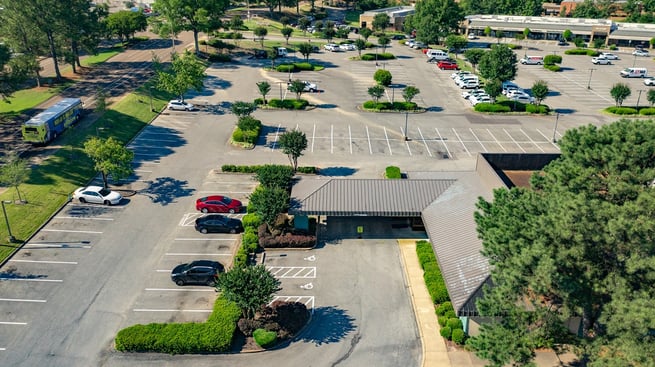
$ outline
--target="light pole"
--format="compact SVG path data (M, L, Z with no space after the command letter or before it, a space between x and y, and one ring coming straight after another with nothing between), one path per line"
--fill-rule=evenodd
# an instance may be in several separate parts
M640 90L642 89L638 90L638 97L636 105L636 109L638 113L639 111L639 104L641 95L644 90Z
M376 45L375 61L376 68L378 65L378 46Z
M151 85L148 89L149 93L150 107L151 112L155 112L153 105L153 98L152 91L153 87Z
M556 119L553 132L553 140L552 138L553 143L555 143L557 142L556 137L556 133L558 124L559 116L560 115L558 111L556 114Z
M593 71L597 69L591 68L589 70L590 72L587 88L588 89L590 90L591 88L590 84L591 82Z
M11 243L15 242L16 239L15 238L12 234L9 221L8 218L5 206L5 203L11 203L11 201L7 201L3 200L1 202L3 213L4 215L9 237L8 238L9 242Z
M410 140L407 134L408 124L408 113L406 110L405 115L405 120L404 139L405 141L409 141Z

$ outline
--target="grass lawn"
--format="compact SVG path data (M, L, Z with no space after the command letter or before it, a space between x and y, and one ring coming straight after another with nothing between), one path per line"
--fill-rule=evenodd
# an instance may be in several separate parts
M15 202L5 205L12 233L19 241L24 241L67 201L75 188L87 184L97 173L92 162L83 152L83 145L86 140L98 134L102 137L112 137L126 143L150 122L155 115L150 109L149 98L146 85L114 105L92 124L82 128L84 121L79 125L66 131L57 143L63 147L31 170L29 177L20 187L21 197L28 202L20 205L15 189L9 188L0 195L0 200ZM4 260L15 248L8 240L7 226L0 226L0 261ZM159 91L153 91L153 106L160 111L172 96ZM96 130L100 126L105 130Z
M98 53L97 55L92 55L81 60L81 64L86 67L93 66L100 64L104 62L123 51L123 48L113 48Z
M60 93L64 89L68 88L74 82L67 82L62 84L51 87L32 88L15 92L12 97L8 98L8 102L0 101L0 114L8 114L10 115L17 114L35 107L51 98L51 97Z

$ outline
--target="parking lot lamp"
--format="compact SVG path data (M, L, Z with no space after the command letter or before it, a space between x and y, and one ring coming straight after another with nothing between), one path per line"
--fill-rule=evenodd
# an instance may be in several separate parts
M559 118L560 114L558 111L556 114L556 119L553 132L553 137L552 142L555 143L557 142L556 135L556 134L558 123Z
M408 131L408 113L409 112L405 111L405 124L404 135L404 139L405 141L409 141L410 139L409 140L407 129Z
M590 90L591 88L590 84L591 82L592 75L594 70L597 70L593 68L590 68L589 70L590 72L587 88L588 89Z
M641 95L644 90L640 90L642 89L638 90L638 97L636 105L636 109L638 113L639 110L639 104Z
M8 236L8 241L11 243L15 242L15 238L12 234L5 206L6 203L11 203L13 202L9 201L2 200L0 203L1 203L4 216L8 232L9 238Z

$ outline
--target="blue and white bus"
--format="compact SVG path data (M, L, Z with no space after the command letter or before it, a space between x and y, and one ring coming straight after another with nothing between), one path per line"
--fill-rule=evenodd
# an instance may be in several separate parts
M36 144L46 144L62 133L66 129L78 121L82 112L83 104L80 98L65 98L49 108L33 117L22 125L22 133L24 141Z

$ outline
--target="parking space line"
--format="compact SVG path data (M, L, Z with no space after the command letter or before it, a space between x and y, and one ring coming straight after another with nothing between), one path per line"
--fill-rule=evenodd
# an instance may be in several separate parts
M0 321L0 325L27 325L27 323L25 322L6 322Z
M502 145L489 129L486 129L487 131L496 142L503 150L504 152L508 152L507 151L503 144Z
M80 245L58 244L36 243L29 243L22 246L27 247L33 247L54 248L82 248L89 249L92 247L89 245Z
M271 266L266 268L274 275L279 278L316 278L316 267L295 267L275 266Z
M311 152L314 152L315 134L316 130L316 125L314 122L312 136Z
M517 141L516 143L516 140L506 131L507 130L503 128L503 130L509 137L514 143L515 144L521 149L524 154L525 152L525 151Z
M32 263L36 263L55 264L65 264L76 265L79 263L78 262L58 261L54 261L34 260L28 260L12 259L8 261L11 262L15 262Z
M175 238L174 241L233 241L236 239L234 238L226 239L220 238Z
M420 128L417 127L418 132L421 137L421 139L430 157L434 156L432 155L428 145L420 129Z
M157 160L133 160L132 162L133 166L135 164L141 164L139 165L147 164L158 165L161 163Z
M447 153L449 157L453 157L452 156L450 152L444 139L441 134L437 128L435 128L435 130L437 133L442 144L446 150Z
M193 292L216 292L215 289L203 289L173 288L145 288L145 291L172 291Z
M232 254L230 253L165 253L166 256L232 256Z
M348 124L349 140L350 151L351 155L353 153L352 144L352 139L351 126L349 125Z
M369 148L369 152L372 156L372 148L370 136L368 126L366 126L366 131L367 137Z
M453 131L459 141L467 153L468 153L469 157L473 156L472 155L464 143L461 138L457 133L455 129L456 128L452 128Z
M111 218L105 218L99 217L93 218L89 217L73 216L58 216L54 218L57 219L73 219L77 220L78 219L83 220L87 220L106 221L112 221L115 219Z
M4 298L0 298L0 302L18 302L37 303L44 303L47 301L45 300L27 299L14 299Z
M519 129L530 141L533 145L534 145L539 149L540 149L543 154L544 150L524 131L522 130L524 129Z
M94 231L85 231L73 230L69 230L49 229L43 229L40 231L47 232L55 232L72 233L76 233L95 234L101 234L104 232Z
M213 310L191 309L133 309L134 312L179 312L200 313L209 313L213 312Z
M390 144L388 136L386 129L386 127L383 127L385 136L389 150L390 150L390 155L393 155Z
M63 282L63 280L48 279L34 278L18 278L4 277L0 277L0 281L8 280L9 281L24 281L43 282Z
M135 172L139 172L148 173L152 173L152 171L150 170L144 170L136 169L132 171Z
M475 133L472 128L469 128L470 131L480 145L483 149L485 153L488 152L488 151L481 141L480 140Z
M275 138L273 144L271 146L271 150L274 150L276 146L276 144L278 140L279 133L281 128L281 124L278 124L278 126L275 134Z
M552 138L547 136L544 134L538 129L536 129L537 132L543 136L546 140L548 142L556 148L559 149L559 146L554 142L553 142ZM561 134L557 134L557 132L556 131L556 135L559 135L560 139L562 135Z
M412 156L412 153L409 145L409 141L408 139L404 139L404 141L408 150L409 155ZM401 135L404 135L402 136L406 137L408 136L407 134L402 127L400 127Z
M331 154L333 154L333 150L334 144L333 145L334 139L333 134L334 126L335 125L331 124L330 135L330 140L331 146L330 150Z
M291 296L274 296L273 300L267 305L269 305L278 300L300 302L304 303L309 309L310 307L312 314L314 310L315 300L314 296L297 296L293 295ZM302 302L303 299L306 299L306 301Z

